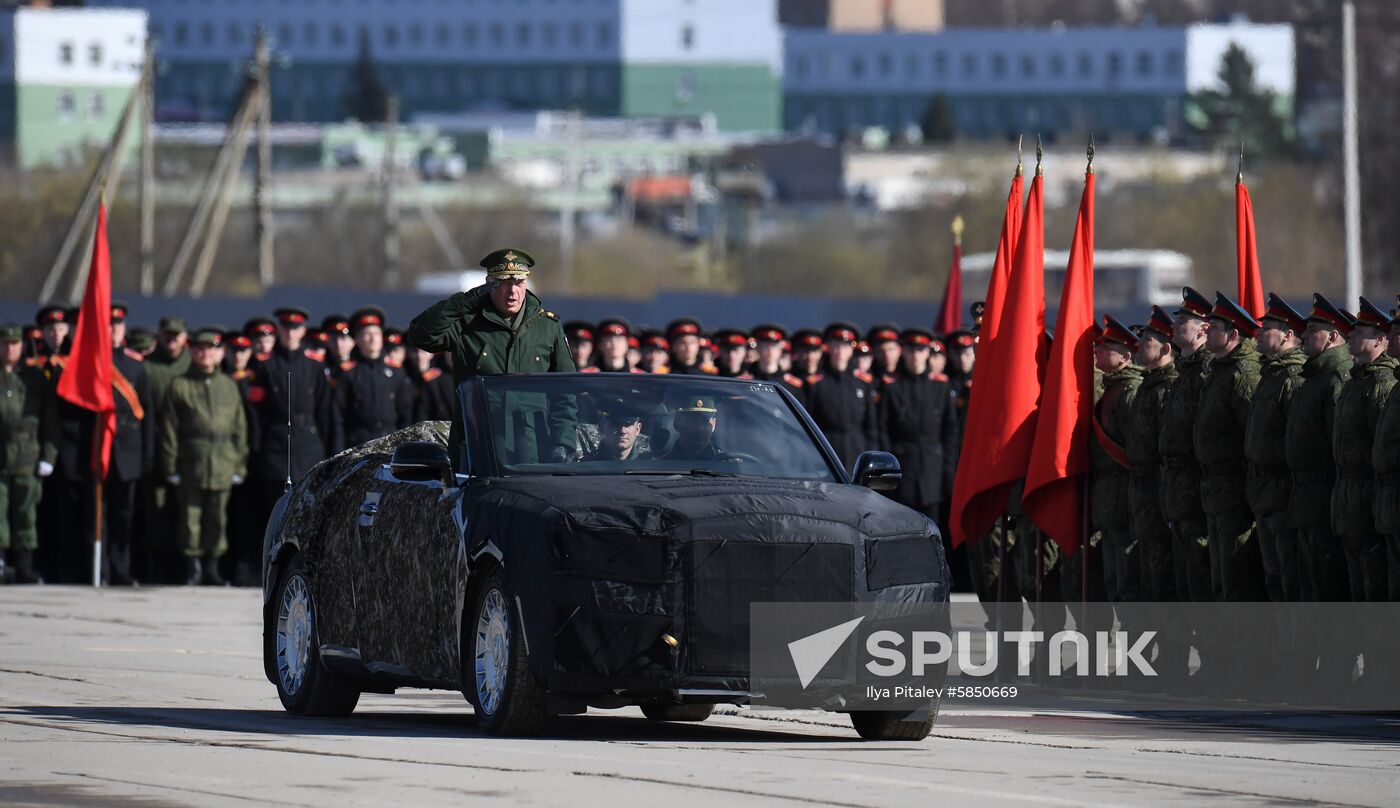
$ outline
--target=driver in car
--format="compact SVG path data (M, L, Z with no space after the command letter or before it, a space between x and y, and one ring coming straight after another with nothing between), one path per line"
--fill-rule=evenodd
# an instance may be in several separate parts
M673 423L678 437L663 459L670 460L725 460L729 457L716 443L714 436L717 426L717 410L715 398L710 396L698 396L683 402L676 410Z
M641 414L621 400L601 403L597 410L599 418L599 445L582 457L583 462L596 461L632 461L650 458L650 451L641 445L642 421Z

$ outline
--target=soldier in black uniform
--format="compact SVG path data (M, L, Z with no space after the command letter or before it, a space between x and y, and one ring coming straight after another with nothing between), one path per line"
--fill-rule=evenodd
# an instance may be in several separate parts
M880 401L880 421L885 433L885 443L900 462L903 476L893 496L896 500L937 520L941 519L941 507L946 481L952 478L956 462L955 452L958 424L955 394L946 376L930 371L929 360L934 336L931 331L920 328L907 328L900 335L902 350L901 365L894 379L886 385ZM945 532L945 552L952 551Z
M410 376L415 388L414 422L429 421L452 421L455 392L451 374L445 371L442 365L451 362L450 354L437 355L417 348L411 348L415 361L410 368Z
M251 340L254 358L260 361L271 355L276 343L276 324L273 319L263 316L258 316L248 320L244 325L243 333Z
M805 381L820 372L824 354L824 341L821 333L812 329L800 329L792 334L791 359L791 372Z
M323 361L329 371L329 378L334 388L334 383L351 365L355 343L350 326L349 318L341 314L330 314L322 320L321 330L326 338L326 353Z
M808 379L806 407L848 470L862 451L881 448L873 377L855 368L853 359L858 333L854 325L847 322L837 322L828 326L824 333L828 352L822 370Z
M644 373L670 373L668 364L670 344L665 335L658 331L643 329L640 335L640 362L638 366Z
M313 466L327 456L331 399L328 371L304 340L310 315L305 309L287 305L275 311L276 344L268 355L252 364L248 386L250 453L248 487L253 495L254 524L264 526L284 488L289 473L294 482L301 479ZM257 542L240 546L237 536L230 554L238 565L251 565L256 570L261 544L261 530L254 531ZM287 426L289 411L291 415L290 439Z
M692 318L678 318L667 325L666 334L670 353L669 372L673 374L690 375L716 375L715 367L702 363L701 350L701 337L703 329L699 321Z
M598 322L596 334L596 361L593 366L579 368L583 372L642 373L631 365L628 357L632 335L630 323L620 317L611 317Z
M385 319L382 309L367 306L351 315L351 326L355 335L357 356L337 384L332 411L332 432L331 451L338 452L408 426L412 423L413 392L411 384L402 368L392 368L383 361L383 324Z
M967 405L969 401L976 355L977 337L971 331L957 330L947 333L944 340L947 351L947 374L957 396L960 424L965 422Z
M113 347L113 381L116 410L116 430L112 442L109 470L103 487L104 539L105 545L103 579L111 585L124 586L136 584L135 570L149 576L144 538L136 534L136 507L142 478L153 468L156 433L153 405L142 354L125 347L127 306L120 302L112 302L111 339Z
M892 323L882 323L874 325L867 333L866 341L871 347L874 359L870 373L876 380L877 392L882 393L885 387L899 378L904 369L901 362L901 334L898 326Z
M576 367L581 370L592 365L595 345L595 327L589 323L582 321L571 321L563 324L564 333L569 346L570 352Z
M776 324L761 324L756 327L752 334L758 359L751 370L752 377L757 380L781 383L801 402L805 400L805 382L793 373L783 370L781 361L784 348L788 338L785 329Z
M713 339L717 355L717 372L719 376L730 378L750 379L754 378L746 369L747 355L751 345L749 335L741 329L733 328L725 328L717 331Z

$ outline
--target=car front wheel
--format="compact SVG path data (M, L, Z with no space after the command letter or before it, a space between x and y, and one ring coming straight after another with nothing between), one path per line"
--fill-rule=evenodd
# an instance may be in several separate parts
M701 722L709 718L713 711L713 704L646 704L641 707L644 716L653 721L686 722Z
M548 719L546 694L530 675L521 629L520 615L499 569L492 572L477 593L471 613L465 625L464 686L468 699L474 706L478 724L482 729L495 735L524 736L537 734Z
M852 711L849 715L853 726L862 739L869 740L902 741L920 741L928 737L936 720L939 707L938 701L932 701L926 712L922 710L912 715L901 711Z
M285 709L290 713L306 716L342 716L350 714L357 704L360 690L334 677L321 665L317 618L312 580L299 557L293 559L281 576L274 597L273 629L268 650L273 658L278 694Z

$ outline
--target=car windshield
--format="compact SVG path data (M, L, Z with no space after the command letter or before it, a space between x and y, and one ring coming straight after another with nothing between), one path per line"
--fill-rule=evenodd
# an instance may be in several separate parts
M503 473L554 475L688 474L710 476L736 475L835 482L839 479L820 447L794 409L771 383L725 381L690 377L631 374L552 374L483 377L490 434Z

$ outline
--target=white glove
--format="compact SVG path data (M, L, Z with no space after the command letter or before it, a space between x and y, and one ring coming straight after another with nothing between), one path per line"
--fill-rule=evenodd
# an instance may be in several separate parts
M52 474L54 470L54 464L41 460L38 463L36 472L38 477L45 478Z
M234 473L231 477L231 481L233 485L240 485L243 481L243 476Z
M181 480L180 475L178 474L172 474L167 477L167 482L171 485L179 485Z

